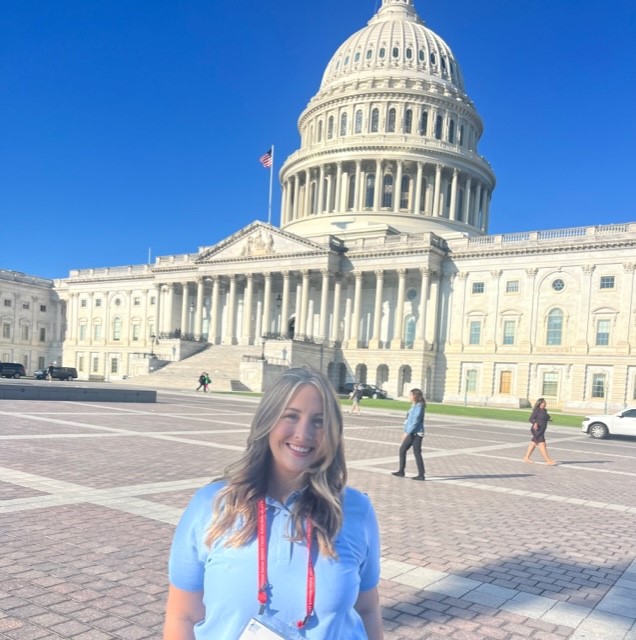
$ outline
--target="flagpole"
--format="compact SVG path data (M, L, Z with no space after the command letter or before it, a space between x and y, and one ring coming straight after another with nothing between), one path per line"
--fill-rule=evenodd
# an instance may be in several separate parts
M274 146L272 143L271 150L271 159L270 174L269 189L268 212L268 224L272 225L271 224L272 197L273 180L274 166Z

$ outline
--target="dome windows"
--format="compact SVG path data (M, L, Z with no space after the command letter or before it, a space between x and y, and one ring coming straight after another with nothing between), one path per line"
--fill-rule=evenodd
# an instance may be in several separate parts
M357 110L355 114L354 131L355 134L361 134L362 132L362 116L363 118L362 110Z
M436 66L437 62L435 53L431 51L430 56L430 61L433 66Z
M366 60L371 60L373 52L372 49L368 49L366 53Z
M333 138L334 130L334 120L333 116L329 116L328 120L327 133L327 139L329 139Z
M448 137L448 141L452 144L456 143L455 142L455 122L452 118L449 122Z
M354 62L359 62L360 58L360 52L356 52L354 56Z
M379 110L376 108L374 108L371 113L371 122L370 131L373 133L377 133L379 129Z
M419 131L420 135L425 136L427 135L428 129L428 112L426 111L422 111L421 113L420 120L420 124Z
M341 114L340 123L340 136L345 136L347 133L347 127L348 121L347 114L348 113L344 112Z
M442 133L443 119L441 115L436 116L435 127L435 137L438 141L442 139Z
M419 52L418 56L420 61L423 62L425 61L425 53L424 49L420 49Z
M396 108L390 108L388 112L387 122L387 126L386 131L389 133L394 133L396 129Z
M385 57L386 53L386 51L384 47L382 47L379 49L378 56L381 60L382 59Z
M344 65L347 66L349 64L349 60L350 60L349 56L346 56L344 61Z
M404 121L404 133L409 134L412 132L412 127L413 113L411 109L407 109L405 112Z
M392 56L393 58L397 58L399 57L399 53L400 51L398 47L393 47L392 50Z
M409 46L409 48L407 48L405 52L405 56L407 60L411 60L412 58L412 50Z

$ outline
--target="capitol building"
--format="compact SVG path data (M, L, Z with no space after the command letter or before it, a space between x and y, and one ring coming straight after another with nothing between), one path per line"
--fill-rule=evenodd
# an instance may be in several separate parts
M327 372L336 387L353 380L376 384L395 397L404 397L412 387L420 387L431 401L507 407L525 407L541 396L564 411L616 410L636 401L636 223L489 235L490 203L496 192L495 172L478 150L484 123L466 91L460 63L444 40L425 25L410 0L385 0L375 15L336 50L327 65L317 90L298 119L300 147L286 159L279 173L281 193L280 227L256 221L221 241L188 254L160 256L151 264L73 270L67 278L50 281L8 271L0 272L1 358L25 363L30 373L50 359L77 368L80 379L145 380L186 369L217 371L216 378L260 391L252 367L262 367L263 377L279 366L310 364Z

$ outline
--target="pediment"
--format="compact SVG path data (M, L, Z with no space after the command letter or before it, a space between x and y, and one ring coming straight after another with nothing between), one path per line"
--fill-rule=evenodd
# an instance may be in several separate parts
M256 221L213 246L203 248L196 260L197 263L207 263L219 261L226 261L265 258L272 257L319 253L324 254L328 249L321 245L261 222Z

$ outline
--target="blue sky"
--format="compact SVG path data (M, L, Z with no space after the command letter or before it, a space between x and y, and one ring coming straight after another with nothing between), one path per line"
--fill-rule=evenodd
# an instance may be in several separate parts
M151 256L191 252L227 237L254 220L267 220L268 173L257 160L274 142L277 168L298 147L297 118L317 90L325 67L338 46L371 18L380 0L279 0L275 2L203 0L55 0L22 0L4 4L0 26L0 267L52 278L67 276L69 269L144 263ZM467 89L486 125L479 150L492 164L498 180L491 206L491 233L636 221L636 123L636 4L631 0L481 0L415 0L423 21L449 44L461 66ZM272 223L279 224L279 192L275 182Z

